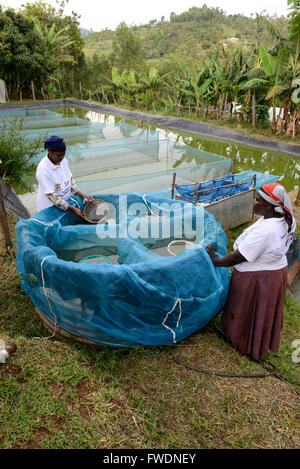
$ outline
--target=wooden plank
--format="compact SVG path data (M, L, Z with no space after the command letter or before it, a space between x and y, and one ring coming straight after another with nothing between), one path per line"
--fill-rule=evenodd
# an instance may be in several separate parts
M2 229L4 237L4 239L6 247L7 248L10 246L12 246L12 242L8 223L7 216L4 205L3 201L0 195L0 222Z
M171 198L174 199L175 182L176 180L176 173L173 174L172 189L172 194Z

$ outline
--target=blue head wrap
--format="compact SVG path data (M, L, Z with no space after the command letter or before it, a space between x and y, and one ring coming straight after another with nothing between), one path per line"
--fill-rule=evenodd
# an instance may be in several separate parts
M66 150L66 146L63 140L63 138L56 136L51 136L44 140L44 148L56 152L65 152Z

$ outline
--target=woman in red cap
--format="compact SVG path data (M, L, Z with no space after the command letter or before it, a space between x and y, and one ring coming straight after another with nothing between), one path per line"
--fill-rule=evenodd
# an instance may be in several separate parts
M292 205L284 186L275 183L264 185L258 190L254 204L254 213L262 217L247 229L235 241L233 252L219 259L210 244L205 247L215 267L227 267L234 266L229 289L228 299L223 311L222 324L233 345L241 354L248 355L256 360L270 349L274 352L278 352L283 321L283 308L287 283L288 268L286 254L293 239L296 223L292 213Z

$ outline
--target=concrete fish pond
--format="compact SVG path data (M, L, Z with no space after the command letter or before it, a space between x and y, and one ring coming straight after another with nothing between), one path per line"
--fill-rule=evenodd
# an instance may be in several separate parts
M237 174L228 174L216 179L198 184L175 184L176 174L174 174L172 188L172 198L174 198L175 190L179 193L175 195L175 199L181 200L203 206L207 210L214 215L217 221L221 224L224 229L234 228L252 220L253 218L253 204L256 192L264 184L276 182L279 176L256 172L249 170L245 172Z
M129 193L123 195L115 194L96 195L95 199L101 199L108 205L110 223L90 224L78 224L78 219L70 212L62 212L54 206L44 210L27 220L20 220L16 226L16 237L18 244L16 263L23 287L33 302L46 327L63 335L71 336L80 341L117 347L126 347L138 345L160 345L177 343L207 324L222 308L226 300L230 277L229 268L214 269L204 245L210 242L221 256L226 254L227 237L213 216L202 208L158 196ZM81 199L75 196L76 202L83 208ZM103 256L110 261L101 262Z

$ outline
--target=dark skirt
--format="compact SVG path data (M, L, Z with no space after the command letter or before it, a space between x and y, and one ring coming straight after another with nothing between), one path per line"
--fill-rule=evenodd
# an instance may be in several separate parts
M240 272L234 269L231 279L227 302L223 310L222 323L233 345L241 354L248 355L256 360L271 349L274 352L278 352L280 343L280 335L283 324L283 308L287 283L288 266L278 270L268 271Z

